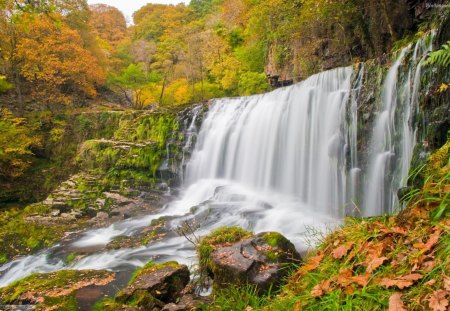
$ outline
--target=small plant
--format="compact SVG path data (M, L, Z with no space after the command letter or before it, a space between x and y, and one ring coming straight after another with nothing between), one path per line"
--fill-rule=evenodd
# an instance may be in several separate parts
M441 48L440 49L430 53L430 54L425 63L427 64L441 66L446 67L450 66L450 41L446 42L448 43L443 44Z

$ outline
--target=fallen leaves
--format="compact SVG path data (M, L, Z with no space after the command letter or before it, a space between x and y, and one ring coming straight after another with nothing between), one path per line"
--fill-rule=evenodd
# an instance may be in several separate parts
M389 259L386 257L376 257L378 258L374 258L368 263L367 268L367 272L370 273L371 273L385 262L385 261Z
M449 293L448 291L444 290L437 290L431 294L428 300L429 302L429 307L434 311L446 311L449 304L447 297Z
M312 291L311 290L311 295L314 297L319 297L327 293L331 290L330 283L331 285L331 281L329 280L326 280L322 281L314 287Z
M402 297L401 293L397 292L393 294L392 294L389 299L389 307L388 311L406 311L406 309L401 298Z
M450 277L449 277L445 275L443 277L444 282L444 286L445 290L450 291Z
M350 242L340 246L333 250L332 255L334 259L339 259L347 255L348 251L352 248L353 244L354 243Z
M412 274L391 278L387 277L382 279L378 281L378 284L387 288L395 286L396 287L400 289L403 289L411 286L418 280L422 279L424 277L420 274L416 273L412 273Z
M322 260L324 255L325 254L318 254L310 259L303 267L303 270L307 272L311 271L317 268Z
M438 243L440 235L441 235L442 231L442 229L438 227L435 227L434 231L431 235L427 242L425 243L420 242L413 245L414 247L423 251L424 253L429 251Z

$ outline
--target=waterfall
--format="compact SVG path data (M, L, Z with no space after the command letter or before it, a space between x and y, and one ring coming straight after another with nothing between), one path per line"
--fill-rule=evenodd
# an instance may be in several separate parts
M394 212L398 205L397 191L406 185L412 154L416 141L416 131L415 126L412 122L412 118L417 111L422 61L427 52L431 50L431 43L427 44L421 38L415 45L411 56L411 45L404 48L388 71L382 87L381 98L381 108L376 119L369 148L369 164L364 193L364 201L363 212L365 216L374 216ZM411 57L411 61L405 62L406 56Z
M382 67L377 64L334 69L315 75L300 83L265 94L238 98L219 99L210 104L209 110L203 117L203 106L195 106L184 120L185 143L180 166L185 167L184 186L180 197L154 213L121 221L104 228L88 230L67 245L57 245L38 254L16 259L0 267L0 287L35 272L46 272L64 269L110 269L116 271L126 271L145 264L150 259L161 261L175 260L188 265L196 261L195 250L183 237L170 235L155 243L130 249L106 250L102 248L116 236L130 236L146 227L154 219L166 216L168 229L174 230L187 220L197 230L196 235L201 236L220 226L236 225L258 232L274 230L283 233L301 250L307 249L312 232L323 231L339 223L347 213L369 216L392 212L398 204L397 190L405 185L416 137L414 116L417 112L421 70L421 61L432 46L419 39L416 45L403 49L380 83L371 83L366 77ZM63 247L75 251L92 246L98 247L101 251L89 254L76 262L66 263L59 253ZM370 107L361 107L368 97L377 99L368 101ZM170 167L170 158L166 158L163 168Z
M220 179L236 183L260 192L275 192L296 197L313 210L335 217L342 216L346 198L345 148L348 144L345 133L341 130L341 125L345 119L346 106L349 96L352 67L328 71L314 76L294 86L277 90L267 94L248 97L216 100L212 105L199 133L197 145L186 170L186 179L190 184L203 179Z

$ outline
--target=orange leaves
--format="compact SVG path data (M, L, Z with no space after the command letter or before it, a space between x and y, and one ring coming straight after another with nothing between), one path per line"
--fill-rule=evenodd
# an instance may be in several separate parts
M437 290L431 294L428 300L429 302L429 307L434 311L446 311L449 304L447 297L449 294L449 292L445 290Z
M450 291L450 277L449 277L445 275L443 277L444 282L444 286L445 290Z
M389 307L388 311L406 311L406 309L401 298L402 297L401 293L397 292L393 294L392 294L389 299Z
M20 70L21 74L31 87L33 95L43 102L54 103L69 103L74 93L92 97L96 95L96 85L104 83L105 75L96 57L85 46L83 39L78 32L62 22L58 26L47 16L37 16L31 20L27 20L27 31L24 31L17 44L16 62L20 62ZM55 20L62 17L54 15Z
M311 295L314 297L319 297L329 292L331 289L330 284L331 286L331 281L329 280L326 280L322 281L314 287L312 291L311 290Z
M434 231L431 235L427 242L425 243L420 242L413 245L414 247L423 251L424 253L429 251L438 243L441 232L442 234L442 229L438 227L435 227Z
M394 286L400 289L403 289L412 286L415 282L416 281L421 279L424 277L420 274L416 273L413 273L408 275L390 278L383 278L377 282L379 283L377 284L384 286L388 288Z
M350 285L351 284L355 283L362 287L366 286L369 280L371 275L367 273L362 275L358 275L354 276L352 271L349 269L345 269L339 272L341 273L337 276L337 283L342 286L345 287Z
M369 262L367 266L367 272L370 273L371 273L385 262L385 261L389 259L386 257L378 257L374 258L370 261Z
M333 250L332 254L334 259L339 259L347 255L348 251L352 248L353 244L354 243L350 242L340 246Z
M320 263L324 256L324 254L322 253L320 253L315 256L311 258L301 267L297 273L297 275L302 275L306 273L316 269Z

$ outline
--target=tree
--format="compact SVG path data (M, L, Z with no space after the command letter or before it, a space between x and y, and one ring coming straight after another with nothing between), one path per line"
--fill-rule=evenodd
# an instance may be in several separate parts
M12 88L13 86L6 80L6 76L4 76L0 75L0 94L6 92Z
M87 50L83 48L83 41L79 33L63 23L58 22L59 16L54 14L51 18L45 15L38 16L23 16L22 25L23 37L18 41L15 59L20 63L20 71L25 80L31 83L33 96L46 103L69 103L75 95L92 98L97 95L96 86L103 84L105 78L103 69L99 65L98 60Z
M149 82L145 71L144 70L142 65L136 64L130 64L127 68L122 71L120 75L112 75L109 79L109 84L114 87L118 88L122 93L126 99L129 104L134 108L141 109L145 106L151 103L154 99L151 93L145 90L150 88Z
M41 145L41 141L38 137L30 136L30 130L25 125L25 119L14 117L9 110L3 108L0 112L0 131L3 135L0 135L0 179L8 179L21 176L31 163L30 159L33 154L31 149L34 145L36 147Z
M103 4L96 4L90 6L91 13L90 23L95 35L104 40L110 44L114 47L118 45L127 35L127 31L126 20L124 16L121 11L114 7Z

